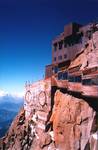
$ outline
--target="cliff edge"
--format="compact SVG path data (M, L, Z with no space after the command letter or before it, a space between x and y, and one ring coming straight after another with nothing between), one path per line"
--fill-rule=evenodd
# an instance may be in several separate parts
M32 107L32 114L27 120L25 116L25 111L26 110L22 109L17 117L16 117L9 130L5 137L1 140L0 147L1 150L31 150L59 150L87 150L91 149L92 143L92 141L95 147L97 141L93 138L93 134L95 134L96 128L96 112L87 102L82 99L76 98L70 95L60 92L60 90L57 90L54 97L54 103L52 111L50 116L45 118L47 119L46 120L45 127L44 129L42 125L41 127L42 120L45 119L44 115L42 114L46 115L45 114L44 110L40 111L40 118L38 115L38 110Z
M26 88L25 98L24 102L24 106L14 120L9 130L5 136L0 141L0 150L98 150L98 113L97 115L98 109L98 100L90 97L85 98L78 95L75 95L70 92L67 92L65 88L66 81L61 81L54 78L49 78L44 80L39 81L32 84L27 84L25 88ZM69 67L70 68L80 65L81 66L80 70L84 70L86 68L91 68L98 65L98 31L93 34L93 38L88 41L82 51L71 63Z

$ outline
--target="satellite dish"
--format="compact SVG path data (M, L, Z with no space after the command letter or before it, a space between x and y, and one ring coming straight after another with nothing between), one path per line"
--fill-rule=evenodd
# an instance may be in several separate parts
M39 100L39 104L42 106L44 106L46 103L46 95L45 91L41 91L39 94L39 98L38 96Z
M25 95L25 99L27 103L31 103L30 102L32 99L32 95L30 91L27 91Z

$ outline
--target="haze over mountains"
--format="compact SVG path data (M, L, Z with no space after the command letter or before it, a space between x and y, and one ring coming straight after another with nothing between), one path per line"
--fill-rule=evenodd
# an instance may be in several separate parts
M13 95L8 93L1 90L0 91L0 137L4 136L12 122L15 117L19 111L23 104L23 96L21 95L15 94Z

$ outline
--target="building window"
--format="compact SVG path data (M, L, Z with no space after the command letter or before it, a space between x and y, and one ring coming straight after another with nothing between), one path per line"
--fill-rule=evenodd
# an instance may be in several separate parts
M80 83L82 79L81 80L81 76L76 76L75 78L75 82Z
M54 69L54 73L57 73L58 71L58 66L55 66Z
M59 42L59 50L61 50L63 46L63 40Z
M58 73L59 69L58 66L54 66L52 69L53 74L54 74Z
M54 57L54 61L56 61L56 57Z
M69 76L68 79L69 82L75 82L75 77L73 76Z
M57 43L55 43L54 46L54 51L57 51Z
M68 58L67 57L66 53L65 55L64 53L64 59Z
M64 73L60 72L58 74L58 80L62 80L63 78L63 74Z
M98 78L93 78L95 79L92 78L90 79L86 79L82 80L82 84L85 85L97 85L98 87Z
M68 72L64 72L63 75L63 80L67 80L68 78Z
M78 33L78 34L73 35L75 34L73 34L64 38L64 46L65 48L69 46L70 47L76 44L78 44L82 42L82 35L83 37L82 33Z
M62 56L61 55L57 58L60 60L62 60Z

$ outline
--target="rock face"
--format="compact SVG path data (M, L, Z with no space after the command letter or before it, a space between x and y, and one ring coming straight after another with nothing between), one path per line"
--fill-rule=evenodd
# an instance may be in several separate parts
M70 66L68 67L70 68L80 65L81 65L80 71L81 70L82 70L87 67L88 68L90 68L98 65L98 31L96 31L92 36L92 38L90 40L86 41L85 45L84 43L85 47L83 48L81 49L83 49L81 53L78 57L74 58L76 59L72 61Z
M85 150L87 144L90 138L90 136L92 131L92 127L94 120L96 112L88 105L88 103L81 99L76 98L71 96L67 94L63 94L59 91L57 91L55 95L55 99L54 100L55 102L52 115L50 119L51 122L53 122L53 124L54 138L56 146L61 150L77 150L82 149L80 150Z
M30 113L29 118L26 115L26 110L22 109L21 111L12 124L9 131L5 137L0 141L0 149L3 150L43 150L80 150L93 150L95 149L90 149L91 145L90 143L95 143L93 148L98 140L95 141L95 140L91 138L96 136L94 132L94 135L92 134L94 131L95 119L96 112L89 106L89 104L82 99L79 99L67 94L64 94L58 90L57 90L54 97L54 104L51 117L47 117L48 112L43 109L43 112L42 110L38 110L38 107L34 108L32 112L32 116Z
M98 65L98 31L94 33L91 40L87 43L89 43L88 47L85 52L85 54L87 57L88 64L88 68L90 68Z

